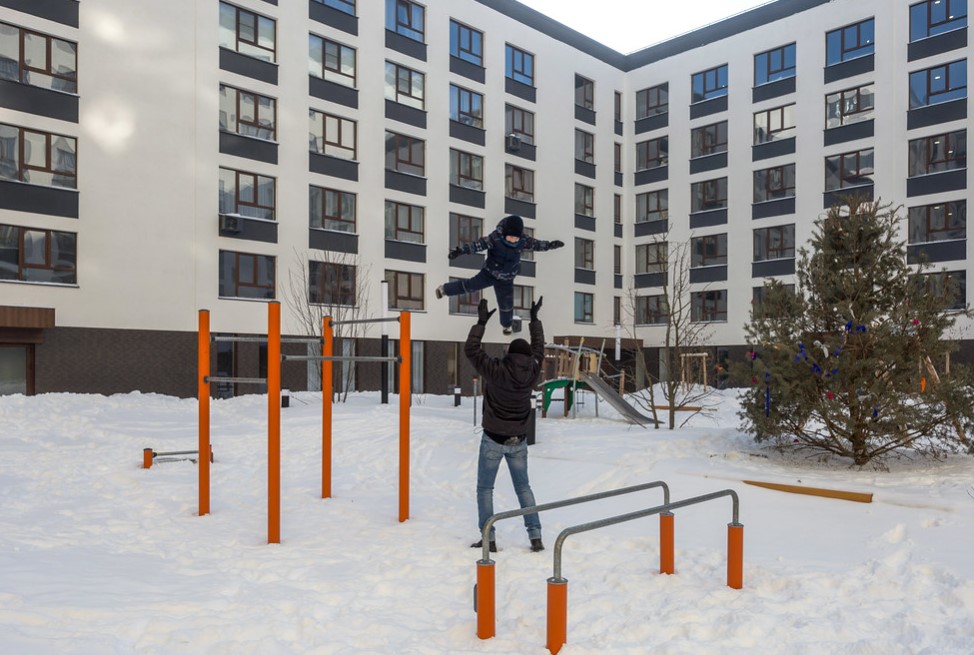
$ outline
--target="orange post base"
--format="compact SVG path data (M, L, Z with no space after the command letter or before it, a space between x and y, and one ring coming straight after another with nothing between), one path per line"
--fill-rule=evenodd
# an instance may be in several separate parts
M143 451L143 468L148 469L152 467L153 457L153 450L150 448L145 448Z
M547 590L547 641L546 646L552 655L556 655L567 640L567 596L568 584L566 579L549 578Z
M742 589L743 585L743 525L739 524L731 523L728 526L728 549L727 572L727 585L732 588L737 589Z
M674 542L674 515L670 512L665 512L660 514L659 518L660 522L660 574L673 574L675 569Z
M476 589L477 613L477 636L481 639L488 639L495 636L495 573L494 562L490 560L482 560L477 562L477 585Z

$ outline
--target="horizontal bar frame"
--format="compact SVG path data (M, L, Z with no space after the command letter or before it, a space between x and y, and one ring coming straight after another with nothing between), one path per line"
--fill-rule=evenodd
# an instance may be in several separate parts
M205 376L203 379L204 383L221 382L228 382L244 384L267 384L267 378L253 378L243 377L221 376Z

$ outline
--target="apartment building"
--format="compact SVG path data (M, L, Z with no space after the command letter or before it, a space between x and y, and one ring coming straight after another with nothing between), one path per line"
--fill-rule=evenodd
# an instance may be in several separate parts
M474 275L479 257L445 258L452 245L486 234L506 213L520 214L532 235L565 241L567 248L525 257L514 295L517 313L543 295L547 335L611 348L617 326L652 358L662 339L664 263L675 244L689 243L692 319L708 325L714 356L734 356L744 348L743 325L765 279L793 280L796 254L827 207L849 193L902 204L910 258L926 257L961 283L957 306L966 304L967 5L959 0L779 0L625 56L513 0L177 0L149 4L117 0L0 0L0 393L153 391L184 396L195 394L197 311L207 308L214 333L266 334L268 300L281 302L284 334L308 334L307 313L327 306L361 318L411 311L415 389L436 394L471 382L461 347L480 296L436 300L432 290L447 279ZM260 344L218 344L213 368L229 375L259 375L267 359ZM341 343L346 353L376 354L382 329L375 324ZM375 390L383 375L377 365L361 362L347 385ZM284 386L299 390L315 384L305 366L288 364ZM499 349L505 339L495 324L486 336Z

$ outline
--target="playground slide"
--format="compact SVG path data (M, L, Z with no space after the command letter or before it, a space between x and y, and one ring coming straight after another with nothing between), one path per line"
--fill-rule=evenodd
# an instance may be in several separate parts
M652 423L652 418L644 415L631 405L614 389L607 383L597 376L585 372L581 372L580 377L592 390L605 400L625 418L629 421L644 427Z

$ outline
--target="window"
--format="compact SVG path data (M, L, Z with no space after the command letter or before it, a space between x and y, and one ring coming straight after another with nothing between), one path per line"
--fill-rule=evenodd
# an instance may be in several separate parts
M691 129L691 158L701 157L727 151L727 120L714 124Z
M752 308L756 315L760 315L761 308L764 301L764 294L765 286L753 287L752 296ZM795 293L795 284L783 284L782 286L784 290L790 293Z
M409 0L386 0L386 29L423 44L425 29L425 7Z
M385 238L389 240L416 243L424 243L425 210L423 207L390 201L385 201Z
M593 240L585 239L575 237L575 268L587 270L594 270L594 248L595 244Z
M506 77L529 86L534 86L534 56L524 51L509 44L506 44L506 67L505 71Z
M667 260L668 244L665 242L655 242L651 243L637 245L635 249L635 270L636 274L644 274L665 273L667 270Z
M398 271L385 271L385 278L388 283L388 303L389 309L404 311L409 310L423 310L425 305L424 296L425 277L423 274Z
M484 191L483 172L483 156L476 155L451 149L450 154L450 184L461 187L480 191Z
M668 82L657 86L641 90L636 93L636 118L637 120L669 112L668 111Z
M423 176L425 172L425 141L410 136L386 131L386 154L385 169L418 176Z
M709 291L695 292L691 294L691 322L715 322L727 320L727 293L723 290L711 290Z
M276 191L274 178L236 170L219 168L219 213L223 215L229 214L274 221L275 219Z
M622 194L614 194L614 205L613 209L614 223L620 225L622 224Z
M219 255L219 297L231 298L275 299L275 258L271 256L220 250Z
M594 135L583 130L575 129L575 159L581 161L588 163L594 163Z
M511 105L506 105L506 113L505 134L517 134L523 143L534 144L534 113Z
M622 173L622 144L618 143L613 143L614 163L614 169L613 169L615 173Z
M794 224L757 229L753 230L753 262L759 262L780 259L795 258L795 228Z
M967 0L928 0L910 6L910 42L915 41L965 27L967 26Z
M425 107L425 75L421 72L387 61L385 65L386 82L385 87L385 95L386 99L421 110Z
M621 297L615 296L613 299L613 325L620 326L622 322L622 301Z
M636 144L636 169L637 171L655 168L667 165L668 157L668 138L666 136L642 142Z
M77 188L77 143L75 138L0 123L0 179L4 179L40 185L74 189Z
M874 152L872 148L864 150L846 153L825 158L825 191L831 191L872 184Z
M220 46L267 62L276 62L276 24L275 20L226 3L220 2Z
M909 75L910 109L946 102L967 97L967 63L965 59L914 72Z
M691 238L691 268L697 268L722 265L727 265L727 233Z
M356 84L356 50L350 47L310 33L309 38L309 75L349 87L354 88Z
M219 122L221 130L265 140L275 141L276 129L276 103L275 99L225 85L220 85L220 105Z
M357 216L357 195L347 191L310 186L309 201L309 227L349 233L355 233Z
M928 295L943 297L948 301L947 310L964 310L966 305L966 271L947 271L921 275L918 281L923 287Z
M525 311L529 312L534 301L533 287L518 285L514 285L514 296L513 301L515 310Z
M355 0L314 0L314 1L325 5L351 15L355 15L356 4Z
M483 95L479 93L451 84L450 89L450 119L463 124L483 129Z
M754 85L757 86L783 79L794 77L796 73L796 43L791 44L760 53L754 56Z
M575 292L574 297L575 302L574 313L574 320L578 323L594 323L594 295L590 293Z
M594 197L595 189L589 186L575 183L575 214L591 217L595 217L594 204Z
M312 152L354 161L357 157L357 126L355 121L338 116L323 113L310 109L310 148Z
M872 119L874 111L875 101L873 83L861 86L826 95L826 127L831 128Z
M508 164L505 166L505 195L510 198L530 202L534 202L534 172L530 170Z
M727 177L720 178L691 184L691 212L698 212L726 208L727 206Z
M966 168L966 129L954 132L909 141L909 173L910 177Z
M483 66L483 33L451 19L450 24L450 54L453 56L478 66Z
M594 82L579 75L575 75L575 105L590 110L594 110Z
M454 245L473 242L483 236L483 219L454 213L450 213L449 219L450 223L449 244Z
M958 200L917 207L911 207L908 211L909 233L909 243L914 244L966 239L966 200Z
M622 104L623 102L622 93L615 91L614 94L614 120L618 122L622 122Z
M316 304L337 305L354 307L356 303L356 266L331 262L309 261L309 303Z
M829 66L860 57L873 54L875 37L874 30L874 19L870 19L826 33L826 65Z
M68 232L21 227L8 225L0 225L0 280L65 284L77 284L77 234Z
M479 290L449 297L449 314L470 315L477 315L479 302L482 297L482 292ZM462 278L451 277L449 281L457 281Z
M728 91L728 66L725 64L708 70L693 74L691 80L692 94L692 98L691 102L695 103L714 98L727 95Z
M668 320L668 303L665 295L642 296L638 296L635 300L635 313L634 320L637 325L651 325L666 324Z
M795 104L788 105L754 113L753 137L755 145L791 138L795 136Z
M535 257L535 251L526 249L521 251L521 261L534 261ZM526 226L523 229L523 236L534 238L534 229Z
M666 219L668 215L668 189L663 189L639 194L636 197L636 212L635 223L641 223Z
M0 22L0 79L12 80L38 87L71 93L77 93L77 44L72 42L28 30Z
M795 197L795 164L788 164L753 172L753 202L758 203L786 198Z
M615 275L622 275L622 246L618 245L613 245L613 271Z

